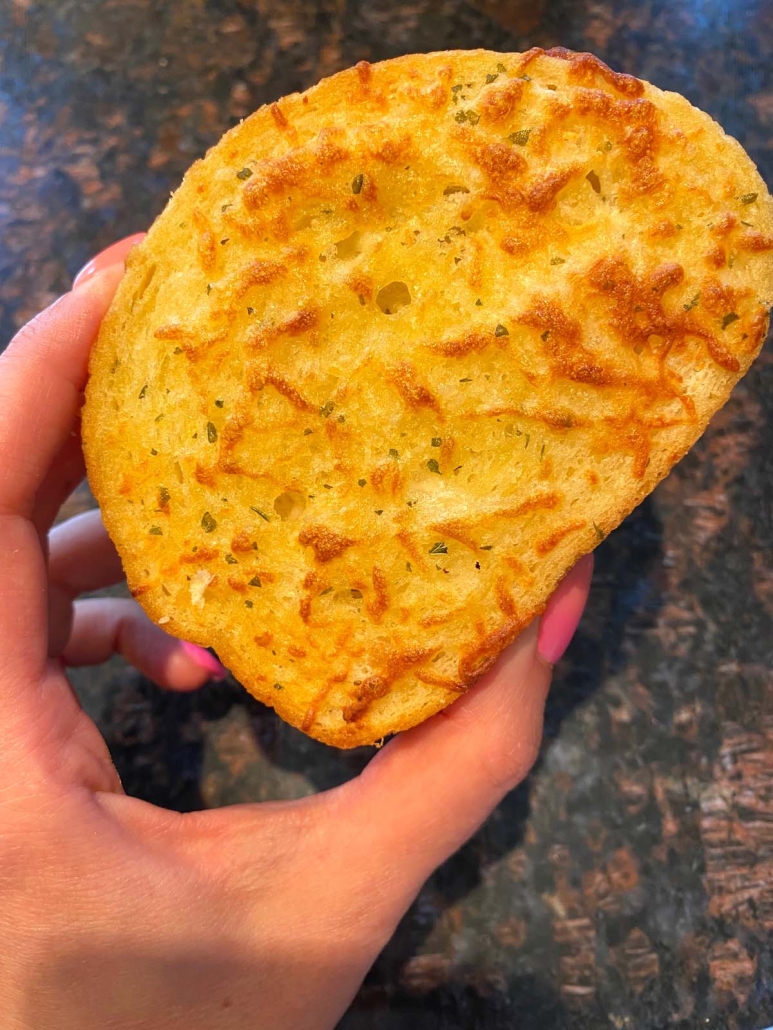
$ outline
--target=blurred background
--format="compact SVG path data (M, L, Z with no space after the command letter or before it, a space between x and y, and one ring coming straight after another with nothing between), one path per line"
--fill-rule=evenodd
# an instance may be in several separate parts
M763 1028L773 1020L773 373L769 346L700 443L643 506L599 548L591 602L576 638L557 671L541 759L530 780L507 798L473 840L431 878L340 1025L345 1030L509 1030L513 1028ZM773 183L773 0L169 0L0 0L0 349L26 320L68 288L77 270L103 246L149 226L188 166L230 126L259 106L363 59L374 61L413 51L481 47L508 52L555 44L593 52L615 67L686 95L740 140ZM194 696L166 694L116 661L72 676L83 702L103 730L128 793L177 810L305 794L342 782L360 771L371 752L335 752L286 727L234 683L209 686ZM85 487L67 505L70 513L93 504Z

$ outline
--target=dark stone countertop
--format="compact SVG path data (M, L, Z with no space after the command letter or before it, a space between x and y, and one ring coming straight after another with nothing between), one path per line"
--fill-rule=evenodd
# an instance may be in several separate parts
M344 1030L558 1028L760 1028L773 1022L773 352L768 348L699 444L648 501L600 547L592 598L576 640L556 673L541 763L525 785L510 795L472 841L431 878L341 1024ZM177 4L156 0L4 0L0 16L0 340L62 291L85 260L116 238L146 228L190 162L253 108L364 58L372 61L410 51L480 46L509 51L558 44L592 50L615 67L684 93L738 137L773 182L773 0L477 0L189 0ZM76 673L78 691L104 731L128 792L179 810L249 799L296 796L341 782L358 771L369 755L330 750L287 728L234 684L208 687L195 696L167 695L114 660L101 670ZM83 490L69 510L89 502Z

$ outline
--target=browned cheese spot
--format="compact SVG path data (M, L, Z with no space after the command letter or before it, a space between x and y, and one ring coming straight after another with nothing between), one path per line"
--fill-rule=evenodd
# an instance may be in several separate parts
M263 367L252 365L247 369L247 380L250 391L259 391L268 385L272 387L296 408L302 411L312 411L314 407L287 378L271 366Z
M386 575L378 566L374 566L372 572L373 598L366 604L366 609L370 617L374 623L379 624L383 615L389 607L388 584Z
M773 249L773 236L765 235L756 230L747 230L740 234L736 242L740 250L752 252L761 252Z
M569 79L595 86L601 80L610 85L620 93L630 97L640 97L644 91L644 83L630 74L615 72L593 54L585 52L577 53L562 47L556 47L541 52L537 47L528 52L536 56L544 52L547 56L566 61L569 67Z
M511 117L517 106L522 96L524 88L524 80L514 79L501 86L492 87L484 94L479 106L480 113L484 122L495 124Z
M325 169L344 161L350 156L349 151L340 143L341 130L330 128L323 128L318 135L314 150L317 163Z
M237 553L244 553L252 550L252 542L248 533L244 530L240 530L231 540L231 551Z
M283 336L298 336L313 330L318 326L320 317L319 308L312 303L308 303L282 322L275 325L267 322L258 324L248 333L247 340L250 346L257 348L262 348L272 341Z
M288 122L287 118L280 108L279 104L276 102L270 105L270 112L277 127L282 130L288 128Z
M451 357L461 357L471 353L483 350L486 346L495 341L494 333L477 330L471 330L460 337L428 344L429 350Z
M416 368L411 362L403 361L387 370L387 377L394 385L407 406L416 409L427 407L436 411L442 417L442 412L438 401L432 392L419 378Z
M549 360L553 372L575 381L601 386L614 382L614 373L604 368L594 354L583 345L581 325L576 321L567 316L556 302L543 298L538 298L530 309L517 317L516 321L539 331L542 348Z
M507 617L511 618L515 616L517 609L513 598L508 589L506 582L503 577L498 577L495 585L495 589L498 607Z
M381 673L370 676L358 687L352 703L344 707L343 712L344 721L351 723L362 717L375 700L385 696L396 679L414 666L426 661L433 653L432 649L415 647L400 651L394 651L388 654L385 664L385 668Z
M543 557L552 551L567 536L585 527L585 522L574 522L567 525L560 527L547 536L542 538L535 543L534 548L537 554Z
M341 535L321 524L305 527L298 536L299 543L303 546L311 546L317 561L324 564L338 557L348 548L354 545L356 541Z
M376 492L383 493L389 492L392 496L396 496L401 490L403 483L403 478L399 464L396 460L389 460L374 467L370 474L370 482Z
M217 250L217 243L209 220L197 207L192 210L192 221L197 234L196 241L197 255L202 268L206 273L214 267Z
M502 650L515 639L528 622L530 617L520 618L510 618L501 626L488 634L482 633L481 638L477 644L462 653L458 665L458 671L460 679L466 686L470 686L475 680L493 666Z
M219 557L220 551L215 548L209 548L201 545L196 551L189 554L184 554L180 556L179 561L182 564L197 564L214 560Z

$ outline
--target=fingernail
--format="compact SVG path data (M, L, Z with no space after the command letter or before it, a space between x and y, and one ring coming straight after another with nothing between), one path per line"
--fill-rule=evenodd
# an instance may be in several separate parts
M145 237L146 233L139 233L118 241L95 256L79 271L73 282L73 289L77 288L94 276L98 272L111 265L121 263L133 245L139 242Z
M182 640L181 645L183 650L194 662L206 671L212 679L219 682L224 680L228 677L228 672L224 666L207 650L199 646Z
M586 555L580 560L559 585L549 602L541 621L538 639L538 652L545 661L552 665L556 664L565 652L576 630L583 612L593 569L593 555Z

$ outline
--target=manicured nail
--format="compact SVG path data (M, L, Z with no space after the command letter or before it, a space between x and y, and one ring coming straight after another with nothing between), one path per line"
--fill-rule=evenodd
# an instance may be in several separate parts
M586 555L577 563L560 584L551 598L542 617L538 639L538 652L545 661L552 665L556 664L565 652L576 630L584 609L593 569L593 555Z
M227 678L228 672L224 666L207 650L199 646L182 640L181 645L183 650L192 660L209 674L211 679L219 682Z
M123 261L133 245L139 242L145 237L146 233L139 233L118 241L98 254L86 264L76 276L73 282L73 290L81 285L103 269L109 266Z

